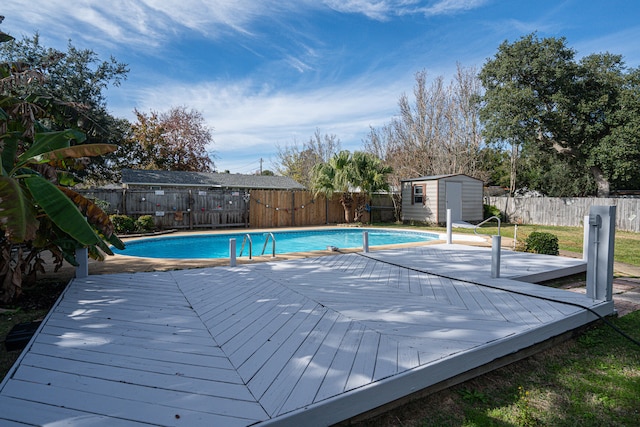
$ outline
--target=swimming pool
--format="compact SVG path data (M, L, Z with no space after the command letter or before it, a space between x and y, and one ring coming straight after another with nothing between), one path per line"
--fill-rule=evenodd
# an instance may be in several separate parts
M189 236L175 236L134 240L126 242L126 250L111 249L118 254L132 256L154 258L197 259L229 258L229 239L236 238L236 255L239 256L243 240L246 234L251 235L252 245L252 256L260 256L268 233L262 232L251 232L249 233L201 234ZM283 231L273 232L276 240L276 254L322 250L326 250L330 246L344 249L363 247L363 231L367 231L369 246L375 246L419 242L426 242L439 239L438 234L413 231L389 230L367 228L292 231ZM265 251L265 255L271 254L271 241L269 241ZM248 256L248 242L241 255Z

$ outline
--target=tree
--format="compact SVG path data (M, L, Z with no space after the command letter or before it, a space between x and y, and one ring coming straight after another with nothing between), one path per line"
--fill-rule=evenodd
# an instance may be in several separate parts
M213 171L214 163L206 147L213 143L211 131L206 125L202 114L195 110L187 111L186 107L174 107L164 114L152 111L148 114L135 110L137 121L132 124L130 134L117 153L120 162L127 167L144 169L187 171Z
M380 158L394 170L390 178L391 186L399 189L401 180L413 177L432 175L462 173L485 180L489 174L482 166L482 141L478 115L477 98L480 94L480 83L473 68L464 68L458 64L456 76L447 84L442 76L435 78L429 85L426 70L416 73L412 99L404 93L399 100L399 115L389 123L378 129L371 128L365 140L365 149ZM395 192L393 198L397 218L399 218L401 203L400 193Z
M127 65L118 61L112 57L105 61L99 59L98 55L90 49L78 49L69 42L66 53L41 45L39 34L32 37L25 37L20 40L12 40L0 44L0 62L15 64L16 70L38 70L42 78L27 85L15 86L13 90L25 96L37 93L41 104L57 103L56 114L46 118L46 124L52 130L63 130L71 123L86 135L87 143L112 143L119 144L128 127L128 122L116 119L107 112L106 100L104 92L109 86L119 86L126 78L128 71ZM114 155L99 156L84 169L75 172L80 176L96 181L114 181L117 177L113 169Z
M476 99L479 95L480 86L473 69L468 69L458 66L457 72L453 80L447 86L442 76L435 78L429 86L425 70L416 73L412 100L404 93L399 100L399 116L380 129L372 129L365 143L368 151L374 153L393 166L395 172L400 179L425 175L463 173L473 176L479 175L479 154L482 144Z
M492 186L509 187L510 183L510 153L506 151L501 147L486 146L481 151L480 162L483 166L483 169L489 172L485 182L486 186Z
M360 220L368 200L375 191L388 190L387 176L392 172L391 168L383 164L380 159L369 153L357 151L352 154L345 150L335 154L328 162L316 164L313 171L312 189L316 195L323 194L329 199L336 193L340 193L340 201L345 213L345 220L348 224L352 218L357 222Z
M540 39L532 33L513 43L503 42L493 59L486 61L479 76L486 91L481 98L480 117L484 125L484 135L489 143L521 144L523 153L534 149L556 155L546 157L550 160L556 159L576 168L590 170L597 187L598 195L607 196L612 182L622 186L637 179L638 172L635 166L640 159L640 150L637 143L639 116L628 112L637 109L639 96L636 71L627 72L620 56L607 53L590 55L576 62L574 51L566 46L566 40L553 38Z
M335 134L321 134L319 129L316 129L314 135L300 148L296 142L283 148L278 146L278 153L277 172L283 176L288 176L301 184L307 188L310 188L313 180L312 173L314 166L323 162L328 162L331 157L340 151L341 141Z
M75 160L104 154L115 150L116 146L105 144L83 144L86 138L84 134L76 129L52 131L46 127L46 123L61 124L60 117L73 109L75 104L38 95L36 90L45 78L39 71L24 65L4 62L0 64L0 288L0 299L5 302L20 295L23 278L45 270L39 253L50 250L57 270L65 260L77 266L74 249L86 247L93 258L102 259L104 253L112 254L107 242L123 249L123 244L116 236L108 216L97 205L64 186L76 183L69 172L78 164Z
M581 167L554 152L539 150L534 146L525 151L518 159L518 185L519 189L525 188L537 191L545 195L553 197L584 197L595 193L597 188L590 170Z

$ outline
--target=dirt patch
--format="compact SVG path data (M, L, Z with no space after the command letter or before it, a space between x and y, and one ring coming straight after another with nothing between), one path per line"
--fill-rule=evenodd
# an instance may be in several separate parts
M612 291L615 309L619 317L621 317L635 311L640 310L640 279L623 277L624 278L614 278ZM569 282L558 287L580 293L586 293L586 281L582 281Z

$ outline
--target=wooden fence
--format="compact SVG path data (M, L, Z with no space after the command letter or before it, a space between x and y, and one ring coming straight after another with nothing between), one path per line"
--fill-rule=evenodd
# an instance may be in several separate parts
M250 190L250 228L281 227L316 225L332 223L344 223L344 211L336 196L328 202L324 196L314 198L312 193L307 191L285 191L263 190Z
M625 231L640 232L640 198L550 198L546 197L536 198L487 197L486 203L495 206L506 214L508 220L514 223L533 224L559 226L582 226L584 216L588 215L590 207L596 205L604 206L609 205L616 205L616 229Z
M156 227L163 229L177 228L182 229L231 227L238 226L248 227L248 200L243 191L221 190L201 190L179 189L152 190L146 189L119 189L111 190L98 189L79 191L86 197L106 202L108 214L121 214L129 216L135 219L143 215L150 215L154 217Z
M238 227L258 228L302 226L345 223L344 211L337 195L327 202L324 196L314 197L312 193L307 191L263 190L240 191L236 190L224 190L170 189L160 190L138 189L94 189L78 191L86 197L103 201L109 214L120 214L127 215L135 219L143 215L152 215L155 219L156 228L165 229L184 229ZM376 221L394 221L391 198L387 196L374 196L371 212L365 212L361 221L368 222L372 216Z

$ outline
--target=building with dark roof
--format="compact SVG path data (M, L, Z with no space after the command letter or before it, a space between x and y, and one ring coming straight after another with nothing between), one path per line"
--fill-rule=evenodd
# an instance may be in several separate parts
M253 189L272 190L304 190L304 186L289 177L279 176L253 175L176 171L145 170L133 169L123 169L121 183L126 188L163 189L183 187L210 189L235 189L249 190Z

